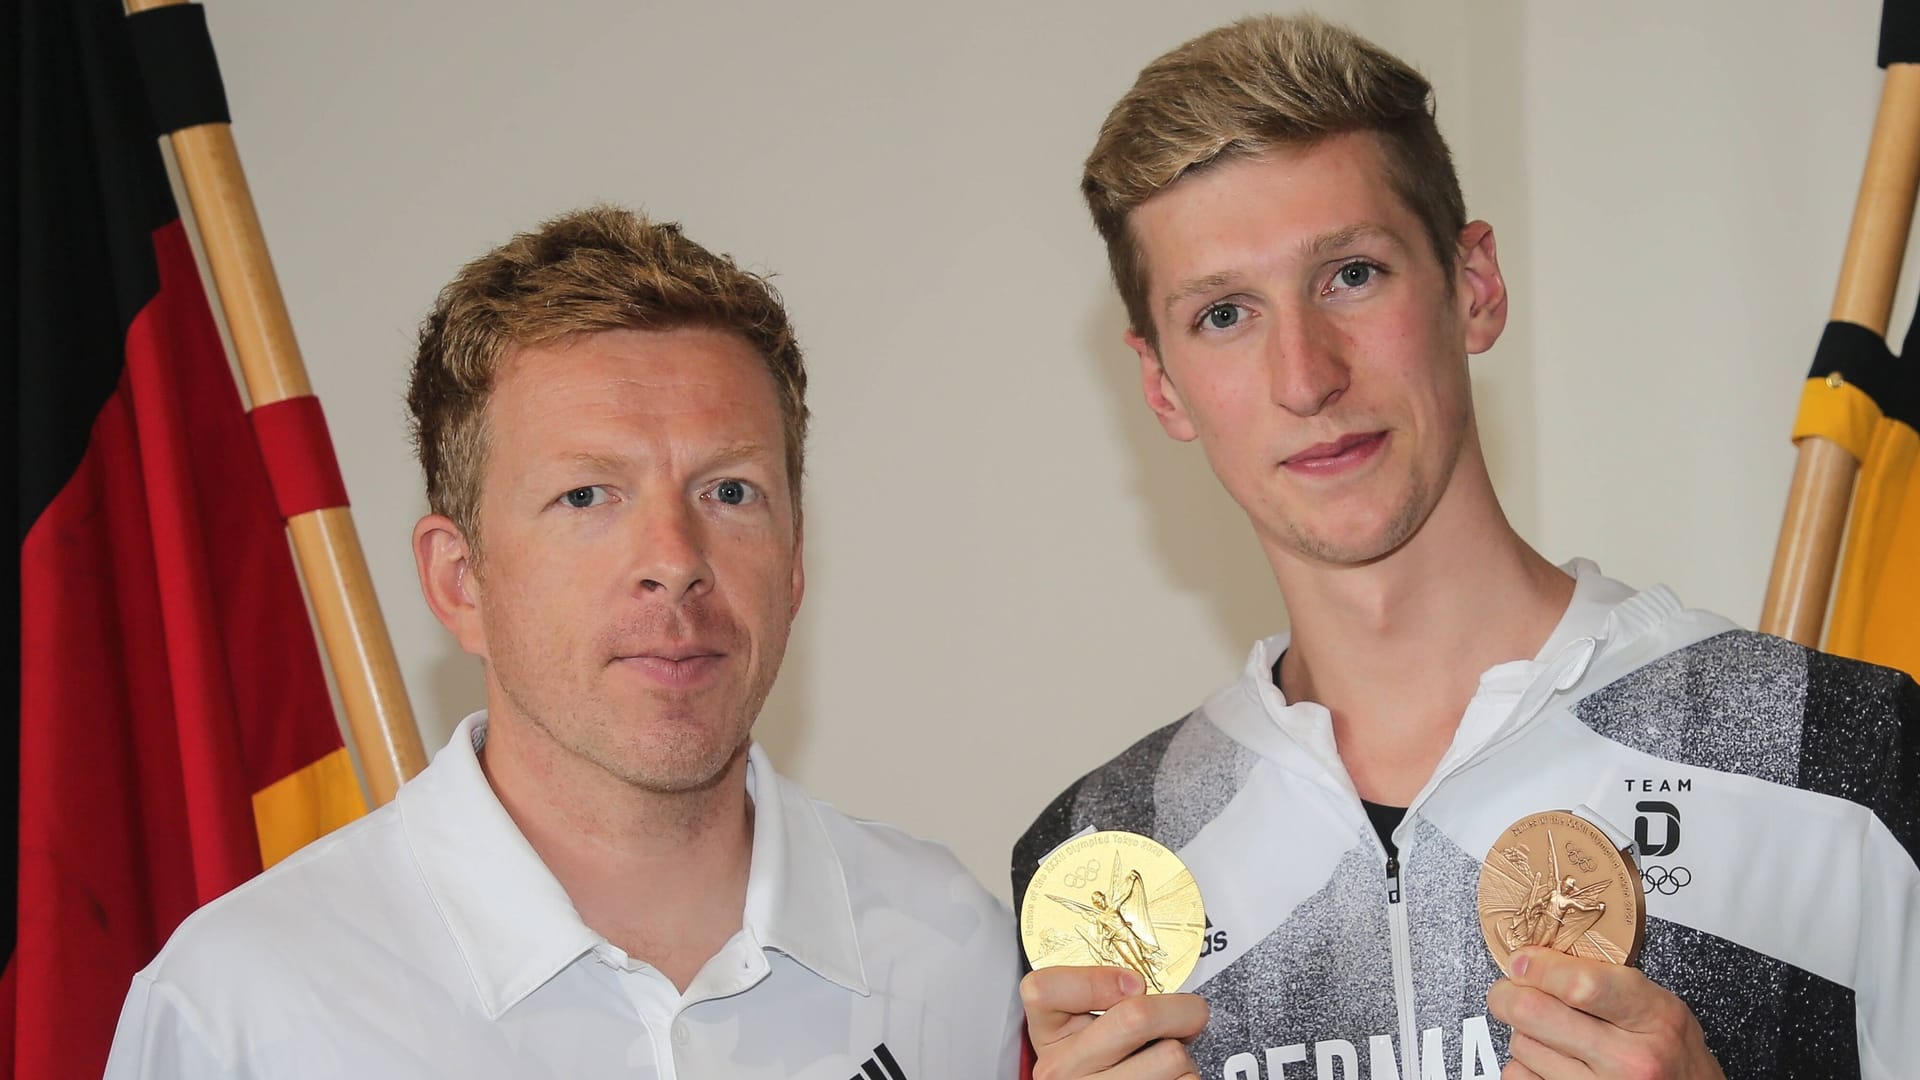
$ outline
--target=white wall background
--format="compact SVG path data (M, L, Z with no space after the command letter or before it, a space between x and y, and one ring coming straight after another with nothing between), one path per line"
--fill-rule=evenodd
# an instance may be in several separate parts
M1166 441L1139 402L1100 248L1077 197L1078 166L1101 118L1145 61L1248 7L1219 1L730 3L710 0L564 0L508 5L392 0L217 2L207 4L243 155L313 378L329 416L370 563L429 747L481 700L478 664L457 651L419 601L406 537L423 507L400 402L417 322L457 265L546 216L598 199L640 206L748 265L776 272L807 349L812 377L807 606L758 734L783 769L841 808L945 840L1003 896L1008 843L1065 783L1234 677L1250 639L1284 626L1284 611L1247 528L1194 449ZM1556 561L1583 553L1626 580L1671 583L1691 603L1755 620L1793 459L1786 437L1798 388L1826 315L1878 92L1875 2L1522 3L1517 0L1353 0L1321 7L1410 59L1434 78L1473 214L1496 223L1516 318L1475 379L1494 476L1519 528Z

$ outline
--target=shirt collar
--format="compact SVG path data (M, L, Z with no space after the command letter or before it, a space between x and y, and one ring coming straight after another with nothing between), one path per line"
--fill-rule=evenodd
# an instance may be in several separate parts
M603 940L581 920L569 897L502 806L482 771L477 750L485 741L487 715L484 709L465 718L429 767L399 790L396 801L408 844L426 887L462 956L487 1015L494 1019Z
M407 841L429 894L463 958L483 1008L493 1020L605 939L582 921L566 893L495 796L481 768L478 751L485 739L487 715L484 709L465 718L430 767L402 788L395 800ZM782 952L818 975L861 994L868 993L843 866L811 799L776 773L757 743L749 748L747 786L756 810L745 911L745 929L757 946Z
M844 868L813 799L775 771L760 745L749 747L747 784L755 806L753 843L745 910L745 927L761 947L777 950L822 977L863 996L868 990Z

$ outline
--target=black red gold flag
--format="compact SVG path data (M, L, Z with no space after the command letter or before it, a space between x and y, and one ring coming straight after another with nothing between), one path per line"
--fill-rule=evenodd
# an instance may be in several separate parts
M0 732L0 861L11 911L0 922L0 1069L15 1077L99 1077L129 980L185 916L310 838L364 811L335 719L257 430L239 395L165 173L128 21L117 0L24 0L12 6L13 100L4 108L5 260L0 265L0 340L13 392L5 405L18 566L0 593L6 730Z

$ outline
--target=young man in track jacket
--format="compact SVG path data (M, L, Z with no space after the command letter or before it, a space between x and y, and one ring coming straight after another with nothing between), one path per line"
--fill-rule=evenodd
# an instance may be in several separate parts
M1208 943L1184 993L1141 997L1138 976L1112 968L1050 968L1022 984L1038 1076L1319 1078L1912 1076L1920 1051L1920 691L1906 674L1823 655L1686 608L1662 587L1638 593L1581 560L1555 567L1514 533L1495 498L1475 427L1466 357L1491 347L1504 327L1508 301L1490 225L1469 221L1424 78L1368 42L1313 18L1252 18L1205 35L1152 63L1105 121L1082 182L1128 312L1146 400L1172 438L1200 442L1221 482L1248 514L1284 595L1293 631L1256 643L1240 680L1074 784L1042 812L1012 854L1016 901L1048 851L1085 828L1147 833L1178 852L1197 878L1209 915ZM1581 807L1637 846L1649 919L1637 969L1525 948L1504 980L1482 940L1475 893L1481 861L1504 827L1533 812Z

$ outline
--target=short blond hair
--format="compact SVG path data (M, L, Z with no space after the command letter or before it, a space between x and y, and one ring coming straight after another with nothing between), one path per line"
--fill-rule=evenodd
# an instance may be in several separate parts
M808 416L804 360L777 291L763 278L686 238L676 223L656 223L623 208L601 205L557 217L468 263L442 291L422 326L407 398L431 509L452 519L479 554L478 493L487 458L486 407L502 360L512 349L549 344L577 335L620 329L663 330L697 326L738 333L760 354L773 378L784 424L785 457L797 521Z
M1084 168L1081 189L1107 247L1112 274L1136 333L1157 342L1147 290L1146 270L1128 222L1134 208L1195 170L1283 146L1306 146L1335 135L1367 130L1380 138L1392 187L1422 223L1442 267L1453 267L1458 236L1466 223L1464 203L1449 151L1435 123L1431 84L1413 68L1350 30L1310 15L1249 17L1201 35L1150 63L1108 115Z

